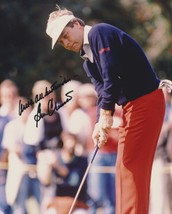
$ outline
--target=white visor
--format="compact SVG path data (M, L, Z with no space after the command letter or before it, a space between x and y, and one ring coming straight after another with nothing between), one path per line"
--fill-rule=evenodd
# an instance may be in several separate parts
M46 32L52 39L52 49L53 49L55 44L57 41L63 30L70 21L71 20L76 17L72 15L64 15L59 17L58 17L54 20L50 22L48 22Z

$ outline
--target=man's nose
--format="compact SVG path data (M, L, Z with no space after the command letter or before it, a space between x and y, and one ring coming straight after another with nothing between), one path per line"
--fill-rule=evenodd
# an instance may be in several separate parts
M70 45L70 43L66 38L63 42L63 43L65 47L69 47Z

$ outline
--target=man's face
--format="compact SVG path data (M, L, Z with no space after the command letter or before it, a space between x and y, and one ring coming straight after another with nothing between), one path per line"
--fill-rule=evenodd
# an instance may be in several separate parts
M57 42L57 43L61 45L66 49L71 51L78 52L82 49L83 43L83 39L84 27L79 24L79 22L75 22L73 27L65 27Z

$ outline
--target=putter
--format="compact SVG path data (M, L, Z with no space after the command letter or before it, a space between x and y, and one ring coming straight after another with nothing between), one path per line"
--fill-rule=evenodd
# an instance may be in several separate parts
M100 147L96 146L94 153L90 162L88 165L84 175L81 182L77 192L74 199L68 214L72 214L72 211L73 209L79 194L86 178L88 174L90 168L96 155L99 148Z

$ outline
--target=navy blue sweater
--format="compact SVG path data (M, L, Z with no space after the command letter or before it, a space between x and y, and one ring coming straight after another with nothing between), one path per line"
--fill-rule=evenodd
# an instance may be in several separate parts
M88 77L90 78L95 87L98 97L98 112L97 119L99 116L99 112L100 108L114 111L115 102L119 105L124 105L128 102L151 92L157 89L160 81L157 77L142 49L136 41L123 31L111 25L102 23L93 26L88 35L89 43L93 54L94 62L92 63L88 60L85 61L83 65Z

